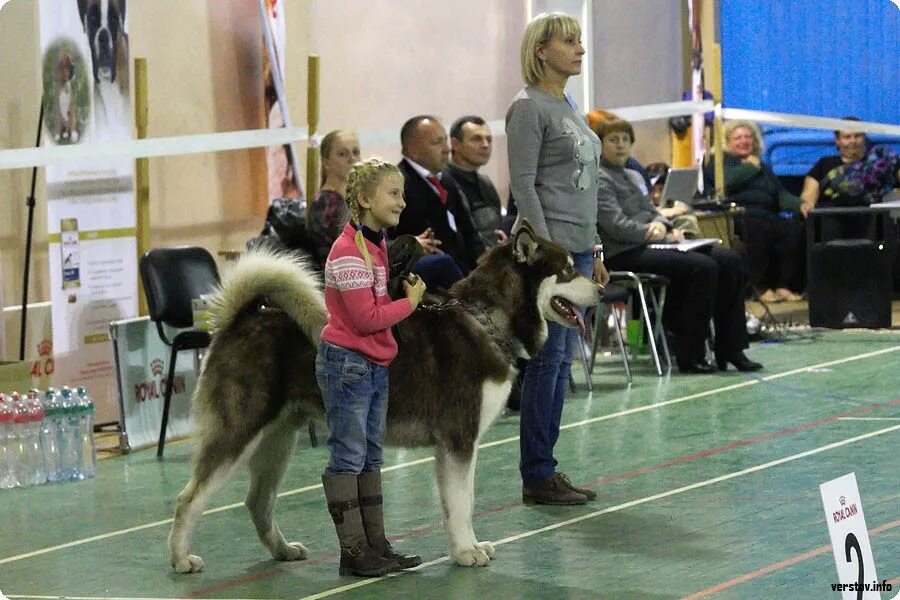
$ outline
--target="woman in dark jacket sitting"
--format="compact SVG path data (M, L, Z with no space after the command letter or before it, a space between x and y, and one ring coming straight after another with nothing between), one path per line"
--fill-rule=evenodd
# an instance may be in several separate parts
M597 122L595 130L602 142L597 226L606 250L606 264L609 270L647 272L666 276L671 280L663 316L664 325L673 335L676 360L680 371L687 373L708 373L716 370L705 359L705 341L709 332L709 321L713 318L716 333L715 352L718 369L725 370L729 362L742 372L761 369L762 365L749 359L743 352L748 346L743 297L746 285L746 275L741 257L732 250L713 246L686 252L670 249L651 249L647 244L683 241L683 233L662 216L639 187L640 175L624 166L630 155L634 138L633 127L625 120L617 120Z
M728 121L724 128L726 151L724 159L725 167L725 185L727 200L743 207L746 213L736 220L737 233L743 242L746 252L751 284L760 294L761 299L768 302L793 301L802 299L794 292L802 289L802 273L804 262L805 227L800 215L801 199L787 192L769 166L761 162L762 140L758 127L750 121ZM714 162L710 161L703 170L707 186L713 187Z

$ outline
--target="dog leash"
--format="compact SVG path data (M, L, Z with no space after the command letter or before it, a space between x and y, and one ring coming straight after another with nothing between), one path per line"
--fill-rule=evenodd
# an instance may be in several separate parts
M519 343L503 333L480 303L464 303L454 298L441 303L427 304L420 304L418 309L427 312L441 312L459 308L471 315L476 321L486 329L489 336L510 364L515 364L519 356Z

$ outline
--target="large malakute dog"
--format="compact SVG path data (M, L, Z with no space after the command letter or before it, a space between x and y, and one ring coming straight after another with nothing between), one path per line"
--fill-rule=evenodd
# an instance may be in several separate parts
M387 443L409 447L426 446L435 448L435 471L451 556L460 566L486 565L494 554L492 544L478 541L473 531L474 473L479 440L503 409L516 374L516 358L535 356L547 337L547 319L571 327L583 325L575 305L590 306L599 299L600 286L576 271L569 255L561 246L537 237L526 223L508 244L493 248L480 259L478 267L449 291L449 296L433 304L424 303L395 329L400 352L391 365ZM196 572L205 566L200 557L188 553L191 533L212 494L226 483L240 465L249 465L250 488L245 501L261 540L276 560L302 560L308 553L302 544L287 542L272 517L277 488L291 454L298 427L311 417L322 417L324 409L314 372L314 357L326 316L322 293L314 276L301 264L283 255L260 252L247 254L225 278L215 298L213 337L193 399L197 441L192 479L178 497L169 543L171 565L179 572Z

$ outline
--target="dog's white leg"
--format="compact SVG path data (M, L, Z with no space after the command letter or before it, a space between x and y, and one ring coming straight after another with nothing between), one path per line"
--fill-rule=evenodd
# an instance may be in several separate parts
M299 542L287 542L273 518L277 489L285 471L295 443L297 433L293 423L287 423L284 419L279 423L275 424L263 432L263 437L258 447L250 459L249 466L251 480L249 489L245 502L260 538L275 560L302 560L307 558L308 550Z
M178 496L176 506L173 525L168 540L170 555L170 562L177 573L200 572L205 564L200 556L189 554L191 535L211 496L225 485L235 471L236 463L229 461L212 467L208 464L203 465L199 459L191 480ZM212 456L211 452L206 456Z
M453 454L439 447L436 453L436 461L435 466L438 486L444 517L445 527L450 543L451 558L460 566L484 566L490 562L490 555L480 547L474 535L472 520L474 505L474 470L476 456L474 450L468 459Z
M475 534L473 520L475 502L474 485L474 474L477 461L478 447L478 442L481 440L476 440L473 446L473 452L472 459L467 476L466 484L469 496L469 514L468 527L469 535L474 542L474 546L486 555L490 560L495 556L495 550L493 546L490 542L479 542Z

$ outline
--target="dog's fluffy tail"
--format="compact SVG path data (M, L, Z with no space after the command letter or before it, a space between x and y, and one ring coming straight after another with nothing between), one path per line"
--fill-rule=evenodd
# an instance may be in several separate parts
M224 275L218 291L213 297L210 318L213 331L227 328L241 311L252 301L262 295L266 296L292 318L313 343L317 345L327 317L321 285L317 277L302 259L286 254L263 249L257 249L247 253Z

